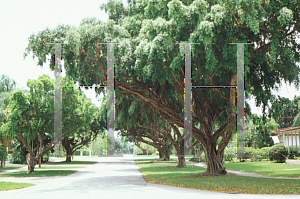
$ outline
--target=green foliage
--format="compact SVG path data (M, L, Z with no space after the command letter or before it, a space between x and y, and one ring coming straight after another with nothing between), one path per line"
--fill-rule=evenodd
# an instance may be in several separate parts
M288 98L278 96L278 98L275 98L271 100L272 105L269 112L269 116L273 117L278 124L279 124L279 128L285 128L293 126L294 127L300 126L299 120L300 98L295 96L293 100L289 100Z
M299 153L300 148L298 145L296 149L296 146L289 146L289 154L288 151L288 147L285 147L286 153L287 155L288 153L287 158L288 159L295 159L300 156L300 151Z
M295 116L292 127L296 127L300 126L300 112Z
M122 44L115 45L115 74L117 103L126 105L129 97L148 102L147 107L155 106L157 112L179 126L183 128L184 114L183 87L179 88L183 83L184 59L185 49L184 45L177 45L176 42L190 42L200 44L192 46L192 73L193 85L231 85L231 78L236 72L237 50L236 45L227 45L232 42L250 42L258 44L244 46L245 56L245 85L246 95L253 94L256 98L256 106L263 104L264 113L269 100L272 96L271 90L282 78L299 86L299 76L300 68L295 64L299 59L295 38L296 32L300 32L300 26L291 25L291 18L296 25L300 23L298 15L300 11L297 1L293 0L288 4L284 1L269 1L265 3L258 1L228 1L224 4L220 1L204 1L200 0L188 1L172 0L174 1L130 1L126 8L121 1L111 1L99 7L109 13L109 19L107 23L101 23L93 19L84 19L79 27L61 26L53 30L47 29L31 36L24 54L24 58L33 52L33 57L38 57L38 62L40 66L46 61L45 56L53 53L54 45L44 45L45 41L52 42L68 42L72 44L64 46L63 57L68 76L82 84L88 85L99 84L105 84L107 53L104 46L94 44L106 42L118 42ZM208 113L215 113L210 117L216 119L212 122L220 121L221 126L228 122L229 106L229 100L223 100L229 97L229 89L221 89L217 91L210 89L193 89L195 122L199 122ZM132 112L134 119L128 122L127 115L119 114L117 123L136 127L135 118L140 117L135 105L128 107L122 107L119 112ZM259 132L264 135L264 140L259 137L261 141L261 147L271 145L268 128L264 128ZM267 45L261 38L271 34L270 41ZM218 116L215 107L224 108L223 113ZM204 133L199 131L194 132L205 140ZM294 30L290 33L286 32L293 26ZM274 18L274 13L280 14ZM167 92L162 91L167 86ZM210 129L213 125L204 129Z
M264 148L256 149L255 151L256 155L261 156L262 159L270 159L269 156L269 152L271 149L271 147L262 147Z
M143 154L143 152L140 148L135 145L134 145L133 149L133 153L136 154Z
M236 154L236 149L234 148L228 148L226 147L224 151L224 156L223 157L225 161L233 161L233 158Z
M281 163L285 162L286 156L287 158L287 153L286 149L283 144L279 144L272 146L269 152L269 156L271 161L276 161L277 163Z

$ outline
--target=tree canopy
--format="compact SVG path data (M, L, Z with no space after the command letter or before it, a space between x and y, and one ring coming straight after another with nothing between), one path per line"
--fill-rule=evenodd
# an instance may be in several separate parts
M279 83L282 78L288 82L292 82L299 86L299 74L300 68L296 64L299 60L297 44L295 37L300 28L299 23L300 7L296 0L272 1L251 0L241 1L188 0L182 1L177 0L167 1L159 0L155 2L140 0L142 1L129 1L129 7L124 7L120 1L110 1L100 7L109 13L109 19L105 24L96 19L85 19L79 27L60 25L54 30L47 29L29 37L29 44L25 50L24 57L33 51L33 58L37 57L40 66L47 61L43 58L49 54L53 55L54 46L46 45L44 41L57 42L70 42L63 47L62 57L65 61L66 75L84 85L105 84L106 80L107 58L107 46L98 43L115 42L120 42L114 46L115 68L115 85L116 95L121 95L125 93L142 102L147 104L164 120L178 127L184 127L184 59L185 49L183 44L177 46L176 42L182 42L201 43L192 47L192 61L191 65L193 85L237 85L237 47L227 43L238 42L252 42L256 45L245 45L245 88L246 96L253 94L256 98L256 106L263 104L264 112L268 102L272 98L271 89L276 89L275 83ZM207 160L207 173L214 174L225 170L222 164L224 150L235 131L236 121L236 88L198 88L192 90L193 106L192 115L193 119L192 136L200 141L204 148ZM220 127L217 131L213 131L216 122L220 122ZM217 151L216 144L219 137L223 137ZM97 94L102 90L96 89ZM196 126L200 122L200 128ZM122 96L120 103L124 100Z

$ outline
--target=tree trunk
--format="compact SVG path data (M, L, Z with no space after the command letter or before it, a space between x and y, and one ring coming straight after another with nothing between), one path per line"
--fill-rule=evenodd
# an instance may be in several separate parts
M184 141L183 138L180 142L179 147L177 147L176 151L177 149L178 162L178 166L176 167L182 168L186 167L185 157L184 154L185 156L184 151Z
M67 154L66 158L66 162L71 162L72 155L72 151L71 144L67 137L64 137L62 144L63 145L65 149Z
M41 168L41 161L42 155L39 159L39 168Z
M170 161L170 154L166 152L164 155L164 161Z
M159 152L159 158L162 159L164 158L164 155L162 149L160 149Z
M36 161L33 153L28 153L26 156L26 160L28 165L28 169L27 173L32 173L34 172L35 164L36 166Z
M227 172L226 171L223 165L223 157L224 151L221 156L217 156L216 144L208 143L207 148L204 148L206 161L207 166L207 170L202 174L205 175L214 175L212 176L219 175L226 175Z

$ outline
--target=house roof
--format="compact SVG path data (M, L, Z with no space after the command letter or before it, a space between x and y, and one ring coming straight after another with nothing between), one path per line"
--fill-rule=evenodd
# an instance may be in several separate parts
M294 131L299 129L299 133L300 131L300 126L297 127L289 127L276 130L275 133L270 133L271 136L281 135L284 133L282 132L287 132L292 131L291 135L292 133L293 135L296 134Z

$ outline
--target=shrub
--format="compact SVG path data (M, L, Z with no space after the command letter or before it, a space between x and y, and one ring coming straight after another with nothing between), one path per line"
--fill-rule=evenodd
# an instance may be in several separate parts
M26 157L27 156L20 151L16 150L15 149L12 155L12 157L9 162L15 164L27 164Z
M289 149L289 155L288 152L288 147L285 147L286 153L288 154L287 158L290 159L297 159L295 158L300 156L299 149L299 145L296 149L296 146L290 146Z
M286 148L285 148L283 144L280 144L272 146L269 152L269 156L271 161L276 161L277 163L281 163L285 162L285 160L287 156Z
M271 147L264 147L260 149L256 149L256 154L260 156L262 157L260 158L266 159L270 159L269 154L270 149L271 151Z
M201 155L201 162L206 163L205 153L204 151Z
M233 161L233 157L235 156L235 151L237 151L233 148L225 148L224 152L224 156L223 157L224 161Z

